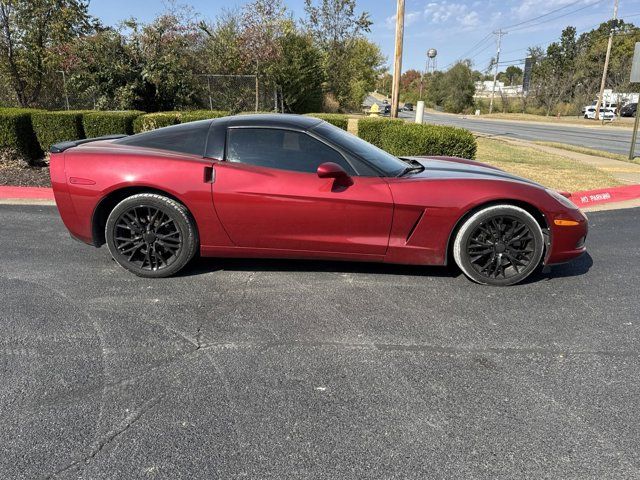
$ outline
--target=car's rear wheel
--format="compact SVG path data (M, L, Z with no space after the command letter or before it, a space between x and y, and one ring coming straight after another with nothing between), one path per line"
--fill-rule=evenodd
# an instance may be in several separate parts
M475 213L462 224L454 241L453 252L456 263L466 276L477 283L498 286L508 286L522 281L534 272L540 264L544 250L544 238L541 227L533 216L525 210L517 206L504 204L487 207Z
M198 244L198 236L194 220L184 205L170 198L157 194L143 193L131 196L121 201L109 214L105 229L106 242L111 254L117 263L139 276L151 278L166 277L174 274L183 268L195 255Z

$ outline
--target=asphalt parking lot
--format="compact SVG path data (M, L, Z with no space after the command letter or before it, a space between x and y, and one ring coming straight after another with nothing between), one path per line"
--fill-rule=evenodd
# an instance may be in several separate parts
M0 412L0 478L358 478L640 478L640 209L591 213L590 256L540 274L527 284L501 289L474 285L453 269L343 263L236 260L199 260L180 277L161 280L139 279L116 266L105 248L96 249L71 241L54 207L1 205L0 210Z

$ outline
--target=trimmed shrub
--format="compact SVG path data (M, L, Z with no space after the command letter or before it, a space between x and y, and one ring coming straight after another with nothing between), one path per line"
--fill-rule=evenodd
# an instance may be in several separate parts
M80 139L85 138L82 120L84 111L40 111L33 113L32 118L33 128L37 137L40 146L44 152L48 152L51 146L56 143Z
M230 115L229 111L202 110L194 110L192 111L188 111L180 112L179 119L181 123L185 123L193 121L206 120L208 119L225 117Z
M180 112L159 112L155 113L150 113L136 117L133 124L134 133L139 133L157 129L160 128L175 125L181 123L180 118Z
M101 111L89 113L83 115L83 126L87 138L94 138L108 135L123 134L129 135L134 134L133 123L136 118L143 114L143 112L135 111Z
M381 148L381 144L382 132L387 128L393 125L405 124L404 120L375 117L370 117L368 118L363 118L358 120L358 136L362 139L372 144Z
M32 115L39 110L27 109L5 108L0 110L0 148L3 152L3 157L16 159L31 163L41 158L43 154L34 131L32 121Z
M325 121L333 125L346 131L348 128L348 115L328 113L311 113L305 115L308 116L314 117Z
M475 137L467 130L454 127L405 123L407 124L395 124L383 130L381 141L382 148L393 155L398 156L451 156L469 159L474 159L477 147Z

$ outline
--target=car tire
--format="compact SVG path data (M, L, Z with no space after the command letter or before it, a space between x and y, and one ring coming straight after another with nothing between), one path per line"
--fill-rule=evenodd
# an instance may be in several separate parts
M540 265L544 250L544 237L540 225L530 213L519 207L507 204L501 204L483 208L466 219L457 232L453 247L453 254L456 264L468 278L480 284L496 286L507 286L517 284L531 275Z
M171 276L181 270L196 254L199 242L195 221L186 207L177 201L162 195L150 193L143 193L127 197L115 206L108 216L105 228L105 237L108 248L115 261L124 268L139 276L147 278L158 278Z

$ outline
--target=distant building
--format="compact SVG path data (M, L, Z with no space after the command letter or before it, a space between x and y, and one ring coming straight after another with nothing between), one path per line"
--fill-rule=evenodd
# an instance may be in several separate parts
M504 95L510 97L515 97L522 94L523 89L521 85L509 86L505 86L504 82L496 81L495 94L498 96ZM490 96L493 90L494 81L490 80L480 81L475 82L475 97L481 98Z
M619 107L628 103L636 103L639 101L640 93L631 93L615 92L611 89L605 89L604 91L603 100L608 103L616 103Z

